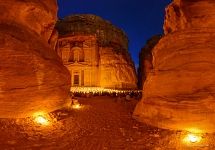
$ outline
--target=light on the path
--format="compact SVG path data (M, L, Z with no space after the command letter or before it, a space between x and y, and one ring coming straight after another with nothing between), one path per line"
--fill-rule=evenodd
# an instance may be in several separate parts
M50 123L49 119L47 118L49 118L47 114L41 113L36 113L34 116L34 122L40 125L49 125Z
M188 133L184 140L186 143L197 143L201 142L202 137L200 135L196 134L189 133L189 135Z
M80 109L81 107L81 105L79 104L74 104L76 105L72 105L72 108L76 109Z
M80 109L81 107L81 105L77 99L72 99L71 107L74 109Z
M35 121L39 124L43 125L47 125L49 122L46 118L42 116L37 116L39 117L36 117Z

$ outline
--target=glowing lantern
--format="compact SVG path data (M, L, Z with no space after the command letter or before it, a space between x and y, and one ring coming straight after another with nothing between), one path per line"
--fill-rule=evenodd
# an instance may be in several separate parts
M190 135L192 134L188 135L188 138L190 142L195 143L198 141L198 137L194 135Z
M76 109L80 109L81 107L81 105L79 104L76 104L72 105L72 108Z
M39 116L35 118L35 121L39 124L43 125L47 125L49 123L47 119L46 118L42 116Z
M196 134L191 134L191 133L187 135L184 139L185 142L188 143L199 143L201 141L202 137L201 136Z
M49 125L50 122L48 118L50 117L46 114L44 113L35 113L34 116L34 122L41 125Z

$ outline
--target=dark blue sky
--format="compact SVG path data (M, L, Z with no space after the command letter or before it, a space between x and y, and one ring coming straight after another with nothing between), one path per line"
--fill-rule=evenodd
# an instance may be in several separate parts
M59 8L59 18L63 18L65 16L73 14L79 14L88 13L97 15L105 19L111 21L115 25L122 29L127 33L129 40L129 50L136 65L139 63L138 57L140 50L144 45L147 40L152 36L156 34L160 34L163 33L163 24L165 8L172 0L58 0Z

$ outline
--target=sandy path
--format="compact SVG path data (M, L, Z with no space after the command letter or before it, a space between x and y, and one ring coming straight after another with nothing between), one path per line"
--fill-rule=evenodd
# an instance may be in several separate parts
M139 123L131 117L134 108L137 101L135 100L128 102L121 100L116 101L116 99L111 97L96 97L92 98L79 98L80 103L84 106L79 110L63 111L55 112L55 117L57 120L52 126L42 127L33 125L23 120L16 121L12 120L0 120L0 127L1 131L0 136L0 149L27 149L60 150L58 149L67 150L71 149L74 150L163 150L186 149L197 149L197 147L184 147L178 139L180 138L180 132L172 132L168 130L163 130L155 128ZM213 144L208 146L203 145L200 149L214 149Z

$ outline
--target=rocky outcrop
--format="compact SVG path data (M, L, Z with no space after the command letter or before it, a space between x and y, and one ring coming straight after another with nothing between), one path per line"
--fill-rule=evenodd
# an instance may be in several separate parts
M100 78L100 86L103 87L109 88L124 89L136 89L137 87L137 79L134 65L128 53L116 53L114 47L102 47L104 48L100 48L100 73L101 71Z
M1 0L0 7L1 14L0 19L0 64L0 118L13 118L26 117L32 115L37 112L48 112L64 105L68 95L70 84L70 78L69 73L62 63L60 59L48 43L52 38L51 43L55 42L52 37L57 14L57 4L55 0L47 0L43 1L31 0L26 1L14 0Z
M128 49L128 40L126 35L124 31L110 23L109 21L105 20L98 16L90 14L76 14L78 15L74 15L68 16L63 19L58 21L56 27L59 33L60 37L68 35L72 36L77 35L95 35L97 38L97 43L98 41L100 47L108 47L114 45L118 45L118 49L115 49L115 51L126 50Z
M139 54L139 59L138 76L138 88L141 89L143 88L143 85L146 79L147 75L151 72L153 68L152 61L153 61L152 58L152 50L159 41L160 40L162 36L160 35L156 35L154 36L148 40L146 44L141 50Z
M81 15L74 15L66 17L63 19L58 21L56 28L59 32L59 37L57 49L58 53L63 60L68 69L69 69L72 76L72 86L102 87L106 88L121 89L132 89L137 88L137 79L134 65L129 54L128 49L128 40L126 34L120 29L116 27L109 22L97 16L89 14L83 14Z
M153 50L153 69L148 76L144 85L144 96L141 102L137 106L134 113L134 117L141 121L145 122L149 124L163 128L201 132L215 132L215 123L214 119L215 115L215 68L215 52L214 54L215 44L214 40L215 36L215 2L212 0L175 0L167 7L166 14L166 18L164 28L166 34L159 42Z

